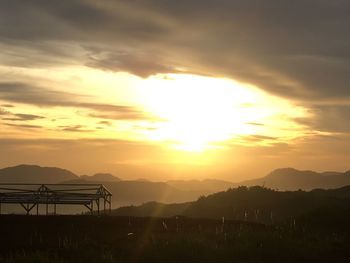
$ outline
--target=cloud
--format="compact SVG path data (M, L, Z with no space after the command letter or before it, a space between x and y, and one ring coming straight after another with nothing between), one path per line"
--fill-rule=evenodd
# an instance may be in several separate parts
M297 122L301 124L309 127L314 130L325 132L338 133L350 133L350 124L349 120L350 112L350 106L344 105L314 105L309 108L311 117L307 118L299 118L293 119Z
M138 119L145 119L150 117L143 112L133 107L121 105L103 104L98 103L82 102L87 98L81 95L57 91L52 90L39 87L28 84L17 82L0 82L0 97L2 100L14 103L21 103L43 107L65 107L86 108L95 112L90 114L93 117L99 118L131 120ZM35 116L26 114L18 114L16 119L31 119L40 118L40 116Z
M32 114L14 113L13 113L6 109L0 108L0 116L6 116L1 118L3 119L1 120L12 121L28 121L40 119L46 118L45 117L37 115Z
M87 127L83 125L71 125L69 126L59 126L59 127L61 131L74 132L92 132L95 130L91 130L85 129Z
M94 50L89 56L89 59L87 63L88 66L97 68L105 70L115 71L123 71L131 73L145 78L153 74L158 73L176 73L180 71L173 66L164 64L161 58L154 53L150 54L139 54L123 52L106 52L102 50L98 51Z
M97 124L108 126L112 126L112 122L108 121L99 121Z
M74 43L81 48L86 50L85 62L104 69L128 71L143 76L166 71L183 66L216 75L223 75L256 84L267 90L283 96L310 100L316 97L321 98L350 96L349 86L349 45L350 37L347 33L350 23L350 2L342 0L297 1L281 0L254 1L208 0L204 1L190 0L185 2L168 0L160 1L104 1L97 3L89 0L51 1L12 1L1 1L0 8L1 26L0 33L2 42L47 52L47 60L56 57L79 60L84 53L60 51L60 44ZM91 51L85 46L94 46L107 51L91 60ZM121 55L120 50L130 50Z
M22 124L21 124L5 123L6 126L9 126L19 128L32 129L36 129L43 128L43 127L38 125Z
M77 94L71 94L53 90L42 88L28 84L19 82L0 82L0 98L5 101L15 103L21 103L39 106L69 106L73 103L74 104L71 100L72 97L77 97Z
M1 118L4 120L17 121L27 121L40 119L44 119L45 117L37 115L29 114L10 114L14 117Z
M313 105L318 103L341 100L350 102L350 35L348 31L350 27L350 2L345 0L292 1L288 0L267 0L263 1L247 0L190 0L184 1L162 0L98 1L87 0L37 1L4 0L0 2L0 44L3 51L0 56L3 65L14 65L22 67L58 65L87 65L105 70L126 71L143 77L162 72L176 72L179 68L198 73L231 78L256 85L265 90L277 95L290 98L312 108L316 114L326 114L315 116L315 120L300 120L318 129L327 130L348 130L344 123L349 121L346 109L334 104L334 109L314 109ZM57 105L90 108L86 105L79 105L70 101L70 95L51 91L26 93L16 98L16 94L20 94L21 90L17 89L17 93L5 94L9 102L35 103L36 105L49 106ZM138 114L131 112L126 108L122 108L123 114L96 114L109 119L120 118L139 118ZM339 121L331 121L334 111L339 111Z
M241 136L241 139L244 141L252 142L256 142L273 141L277 141L278 139L278 137L274 137L270 136L255 134L257 135L253 135Z

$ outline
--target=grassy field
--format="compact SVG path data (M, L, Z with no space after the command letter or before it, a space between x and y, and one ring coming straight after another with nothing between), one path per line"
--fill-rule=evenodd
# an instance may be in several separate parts
M324 222L320 224L307 218L300 220L293 220L277 225L267 225L237 221L176 218L101 217L89 216L24 216L2 215L0 219L0 262L349 262L350 250L350 232L345 221L343 225L338 224L333 227L324 227Z

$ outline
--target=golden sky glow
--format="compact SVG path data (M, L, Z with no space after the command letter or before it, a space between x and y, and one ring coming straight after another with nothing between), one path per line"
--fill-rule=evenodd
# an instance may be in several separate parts
M165 173L167 178L202 178L214 176L219 172L226 176L228 170L238 168L241 164L231 165L246 160L241 158L239 147L246 147L254 149L275 147L279 144L293 144L296 139L308 136L303 126L293 120L309 116L307 110L286 100L269 94L254 86L232 80L191 74L158 74L143 78L123 72L116 73L83 67L75 67L23 70L16 68L3 68L19 79L33 79L33 86L27 93L22 95L25 101L11 101L11 107L5 107L8 102L1 102L4 115L1 133L3 138L34 141L19 150L23 153L27 150L31 153L38 153L40 157L50 152L55 158L62 150L64 156L73 156L71 166L75 167L106 166L113 171L114 167L126 174L133 177L148 176L148 171L153 171L151 178L163 179ZM35 140L46 140L73 141L92 140L88 149L81 146L74 150L64 150L68 147L52 142L36 145ZM129 142L120 146L110 147L105 140ZM39 117L24 121L20 119L16 120L23 113ZM107 152L99 153L90 147L102 147ZM67 157L61 157L46 162L59 161ZM79 158L83 158L83 163L73 161ZM86 161L86 158L92 158L94 162ZM25 161L33 157L24 157ZM65 159L64 164L71 163ZM89 157L85 157L89 150Z
M298 107L283 99L275 97L264 92L253 86L226 79L189 74L159 74L143 79L127 73L113 73L82 67L71 68L37 69L22 71L14 69L12 73L24 78L34 78L40 87L50 82L50 91L65 92L74 96L77 102L116 105L135 108L144 115L134 118L123 117L119 118L113 109L104 113L97 113L88 108L81 107L53 105L48 107L21 104L10 113L15 114L25 113L47 117L30 120L30 125L45 126L44 130L20 129L15 129L10 125L5 129L13 136L12 130L21 134L17 136L35 137L40 133L42 137L51 138L98 138L156 142L175 151L199 152L208 150L219 149L233 142L247 145L268 144L272 140L287 141L300 136L301 126L293 122L294 118L306 117L306 112L302 107Z

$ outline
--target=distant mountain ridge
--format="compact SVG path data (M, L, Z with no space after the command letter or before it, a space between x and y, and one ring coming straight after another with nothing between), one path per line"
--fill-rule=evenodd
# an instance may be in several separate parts
M25 164L16 166L0 169L0 183L39 183L37 184L44 183L59 183L63 181L70 180L78 179L79 177L75 174L68 170L55 167L43 167L36 165L23 165Z
M85 175L80 176L80 178L88 181L92 181L109 182L114 182L121 181L121 179L109 173L97 173L91 176Z
M320 173L313 171L307 170L303 171L292 168L281 168L273 171L266 176L261 178L250 180L243 181L235 185L255 186L254 185L264 186L268 188L276 189L281 190L310 190L319 188L326 189L339 188L350 184L350 171L344 172L345 173L337 172L326 172Z
M227 189L242 186L262 186L273 189L294 191L299 189L308 190L319 188L329 189L334 188L339 188L350 184L350 172L327 172L319 173L312 171L303 171L292 168L285 168L274 170L266 176L261 178L234 183L227 181L213 179L197 180L172 180L164 182L154 182L146 180L123 180L111 174L105 173L98 173L92 176L79 176L70 171L55 167L41 167L37 165L19 165L17 166L0 169L0 183L100 183L105 185L113 194L113 207L132 205L138 205L152 201L166 203L177 203L194 201L200 197L227 190Z

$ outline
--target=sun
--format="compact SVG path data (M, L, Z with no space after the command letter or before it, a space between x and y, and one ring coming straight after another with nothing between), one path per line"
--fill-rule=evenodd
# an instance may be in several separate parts
M262 110L258 110L250 105L255 105L260 98L260 94L255 90L245 87L231 80L185 74L168 74L166 75L159 75L149 78L143 86L144 93L143 97L145 108L160 119L157 123L155 128L147 134L149 139L155 141L161 141L166 143L175 149L192 152L201 152L207 149L219 147L219 143L223 141L229 140L236 135L241 135L254 134L260 127L248 124L258 122L267 114Z

